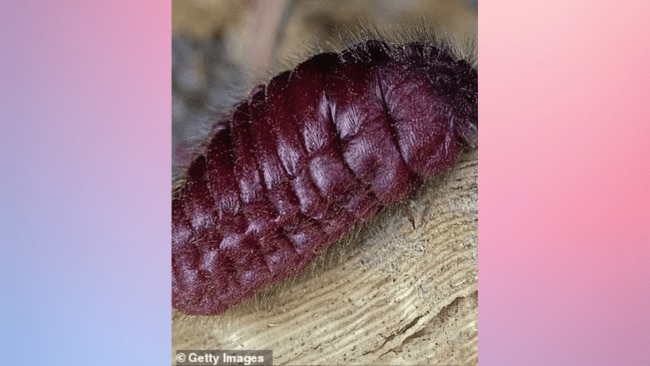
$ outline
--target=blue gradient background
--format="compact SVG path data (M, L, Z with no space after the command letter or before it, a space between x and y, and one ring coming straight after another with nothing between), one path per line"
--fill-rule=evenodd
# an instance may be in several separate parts
M47 1L6 2L0 1L0 83L2 171L1 205L3 350L0 361L1 365L165 365L169 363L170 347L170 183L171 90L170 81L171 49L171 3L156 1L119 2Z
M85 3L81 1L0 1L0 141L2 172L0 195L0 240L2 365L167 365L170 357L170 216L171 168L170 1L154 1ZM650 364L650 173L650 135L649 10L646 2L563 1L547 2L493 1L482 3L479 10L480 98L480 357L481 365L595 365L599 364L644 365Z

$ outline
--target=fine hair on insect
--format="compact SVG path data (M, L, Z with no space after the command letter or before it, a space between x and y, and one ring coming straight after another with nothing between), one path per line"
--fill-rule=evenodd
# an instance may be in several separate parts
M476 61L466 49L444 41L423 29L391 32L396 41L386 41L386 32L363 27L356 42L337 52L321 52L257 86L214 127L206 143L190 162L183 179L175 185L172 204L172 237L173 307L189 314L220 314L234 304L251 299L255 293L295 276L325 249L350 233L356 225L368 222L385 207L403 200L416 191L426 180L449 171L463 152L476 148L478 119ZM349 42L351 37L345 34L340 41Z

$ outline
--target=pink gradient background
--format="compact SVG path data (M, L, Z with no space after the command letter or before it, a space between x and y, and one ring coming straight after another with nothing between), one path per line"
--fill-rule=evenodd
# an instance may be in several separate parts
M480 3L479 26L480 101L479 228L479 360L481 364L510 365L650 365L650 167L650 3L637 1L615 3L602 1L540 2L501 1Z
M645 2L564 1L550 2L491 1L480 4L479 24L480 86L480 272L479 357L481 365L650 365L650 160L650 88L649 5ZM0 204L1 321L5 350L0 357L4 365L166 365L170 354L170 290L171 92L170 3L157 1L84 3L80 1L38 2L1 1L0 8L0 94L2 186Z

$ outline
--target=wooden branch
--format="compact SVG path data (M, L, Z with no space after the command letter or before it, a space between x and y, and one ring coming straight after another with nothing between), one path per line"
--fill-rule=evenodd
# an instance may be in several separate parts
M173 340L173 354L180 349L230 350L243 349L272 350L275 365L353 364L478 364L478 214L477 201L478 153L474 152L464 156L453 171L426 184L416 197L383 213L373 222L324 252L303 274L259 295L253 302L236 306L220 316L188 316L174 311L172 324Z

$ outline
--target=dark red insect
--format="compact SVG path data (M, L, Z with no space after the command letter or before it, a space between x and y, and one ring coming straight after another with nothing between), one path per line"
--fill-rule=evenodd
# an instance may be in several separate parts
M456 60L442 49L420 42L397 45L371 40L338 53L322 53L275 77L267 84L256 87L214 134L202 154L195 158L188 168L185 182L173 192L172 239L173 307L188 314L218 314L260 290L299 272L322 250L349 232L353 225L369 220L384 206L402 199L421 185L424 179L451 168L461 150L474 142L477 131L477 72L464 60Z

